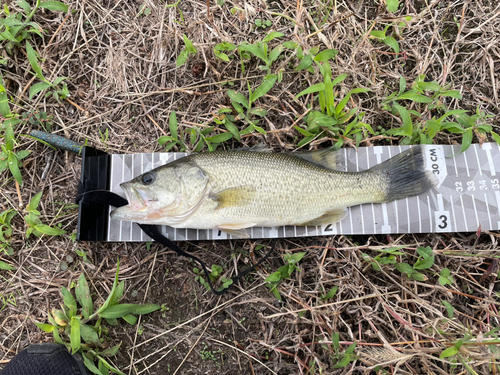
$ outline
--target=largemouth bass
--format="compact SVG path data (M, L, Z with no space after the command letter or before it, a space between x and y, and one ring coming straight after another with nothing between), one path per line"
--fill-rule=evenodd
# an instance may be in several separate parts
M274 227L287 225L310 226L337 222L346 216L348 207L365 203L383 203L424 193L436 185L437 181L431 172L426 170L423 149L417 145L366 171L352 173L335 170L335 150L327 150L299 153L276 153L257 151L219 151L190 155L154 169L120 185L127 197L129 205L115 209L111 214L112 219L142 223L166 225L176 228L209 229L217 228L238 238L249 237L245 229L254 226Z

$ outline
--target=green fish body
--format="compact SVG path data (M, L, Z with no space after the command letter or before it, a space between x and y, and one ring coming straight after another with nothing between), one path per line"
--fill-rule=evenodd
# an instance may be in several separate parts
M129 205L116 209L111 215L113 219L152 224L168 225L177 228L210 229L217 228L237 237L248 237L245 229L254 226L273 227L287 225L319 225L339 221L346 215L348 207L365 203L381 203L420 194L432 188L437 183L431 173L426 170L421 147L414 147L366 171L355 173L334 170L335 150L315 151L311 153L279 153L248 151L222 151L194 154L157 168L121 185L129 201Z

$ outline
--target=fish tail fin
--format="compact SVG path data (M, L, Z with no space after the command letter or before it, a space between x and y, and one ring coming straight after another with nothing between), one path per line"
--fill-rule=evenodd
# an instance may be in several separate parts
M437 185L438 180L432 172L426 169L426 161L424 157L424 148L420 146L415 146L370 169L370 172L379 174L383 182L382 184L385 188L385 198L382 202L389 202L421 194L431 189Z

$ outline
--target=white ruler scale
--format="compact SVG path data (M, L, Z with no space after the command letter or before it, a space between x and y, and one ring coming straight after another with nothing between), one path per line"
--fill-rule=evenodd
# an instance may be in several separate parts
M275 228L252 227L249 231L252 238L273 238L315 236L341 234L433 233L438 232L466 232L477 231L480 225L483 230L500 230L500 146L495 143L486 143L481 146L474 144L465 152L460 154L460 146L438 145L426 145L425 149L427 169L433 172L439 181L438 185L429 192L418 196L383 204L367 204L351 207L347 216L340 222L319 226L298 227L290 226ZM124 197L119 184L129 180L147 171L185 156L181 153L145 153L125 155L111 155L110 180L110 190ZM368 169L409 148L409 146L375 146L356 149L344 149L343 155L345 159L343 164L346 171L355 172ZM109 219L107 241L131 241L138 242L150 240L137 225L129 222L114 221ZM232 237L218 230L175 229L163 226L162 233L168 238L175 241L228 239Z

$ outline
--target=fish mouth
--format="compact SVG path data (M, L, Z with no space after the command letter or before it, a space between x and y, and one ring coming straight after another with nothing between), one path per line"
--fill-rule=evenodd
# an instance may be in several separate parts
M148 212L148 202L150 199L146 191L131 186L127 183L123 183L119 185L122 188L129 203L128 205L120 207L111 212L111 218L114 220L138 220L143 219L147 216Z

